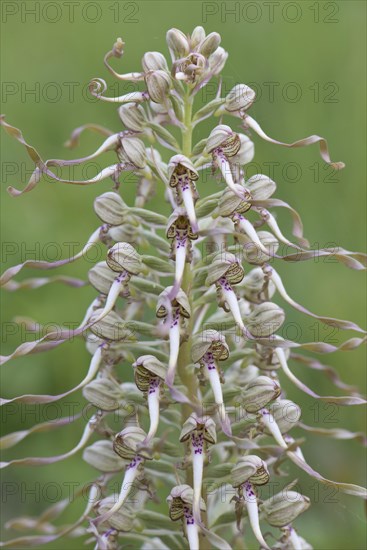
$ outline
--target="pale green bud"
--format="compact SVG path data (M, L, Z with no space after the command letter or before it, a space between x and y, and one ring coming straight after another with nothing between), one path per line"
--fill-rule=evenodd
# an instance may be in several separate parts
M128 208L119 194L115 192L107 192L95 198L94 205L94 209L97 215L103 222L113 226L117 226L123 223L124 217L128 210Z
M277 239L273 235L273 234L267 231L258 231L257 234L262 244L265 248L268 251L269 255L265 254L256 243L253 242L251 238L244 234L240 238L240 242L243 247L242 251L245 259L248 263L258 265L262 265L265 263L269 262L270 258L276 253L279 247L279 243Z
M93 324L90 328L91 332L100 338L111 341L118 341L132 338L132 328L128 326L126 322L115 312L112 311L106 315L99 321ZM103 309L96 309L88 322L91 323L101 315Z
M266 463L262 459L255 455L246 455L248 456L240 457L236 465L231 469L232 487L239 487L248 481L256 485L263 485L269 482L270 477Z
M186 57L189 53L189 43L187 38L185 34L181 31L175 28L172 28L167 32L166 37L166 41L171 54L174 59L178 59Z
M99 440L94 443L83 451L83 459L89 464L95 468L103 472L114 472L121 471L124 467L124 462L116 454L113 450L112 442L107 440Z
M206 37L200 44L198 48L199 53L203 55L208 58L211 54L212 55L219 46L221 41L221 37L217 32L213 32L206 36Z
M112 411L118 409L123 398L123 394L119 385L115 381L108 378L97 378L84 387L83 392L84 397L92 404L103 411Z
M246 411L250 413L254 413L265 407L270 402L279 397L281 389L276 381L266 376L260 376L249 382L243 393L244 396L242 402Z
M159 104L163 104L167 100L171 86L171 79L169 75L166 71L160 70L155 70L157 71L152 71L146 74L145 79L149 95L152 101Z
M210 57L209 60L209 69L214 75L218 75L222 70L223 69L225 64L228 57L228 52L226 52L220 45Z
M141 169L146 166L146 151L144 143L140 139L133 137L129 136L125 136L121 141L121 147L118 151L118 155L121 162L128 162L134 165L136 168Z
M291 401L286 399L279 399L269 406L269 410L271 413L281 432L282 433L286 433L296 426L301 416L301 410L299 406Z
M248 109L252 104L255 100L256 95L254 91L248 86L244 84L236 84L228 94L227 93L225 107L227 111L232 112Z
M120 272L126 271L132 275L137 275L143 270L142 261L140 256L133 246L125 242L119 242L109 249L106 261L109 268L116 272Z
M88 273L88 280L97 291L103 294L108 295L112 284L116 278L116 273L111 270L105 261L98 263L91 268Z
M146 119L145 112L142 106L135 103L127 103L121 105L118 110L119 115L121 120L127 129L137 132L143 131L146 125L147 120Z
M309 508L310 504L310 499L303 495L294 491L288 491L286 490L277 494L260 505L260 509L269 524L275 527L283 527L293 522L298 516Z
M206 34L204 29L202 26L199 26L195 27L190 37L190 43L191 49L195 49L198 44L202 42L205 38Z
M264 288L265 282L265 276L263 270L259 267L250 271L244 278L240 285L241 291L243 288L243 294L246 299L250 302L255 303L260 303L263 301L263 297L262 293ZM271 299L274 294L276 290L275 283L270 279L267 285L267 289L268 297Z
M110 516L107 522L112 528L122 532L127 532L131 531L134 526L135 520L135 514L125 505L118 510ZM115 498L112 494L98 502L97 506L95 508L99 516L105 515L112 508L115 503Z
M256 174L249 178L246 183L246 187L250 192L254 200L265 200L271 197L276 189L276 183L267 176L262 174Z
M142 59L142 64L144 72L154 71L159 70L168 71L167 61L162 53L153 51L155 52L146 52Z
M256 337L266 337L275 333L281 326L284 322L285 318L284 310L277 305L271 302L263 302L263 303L255 305L253 310L247 318L247 325L250 332Z

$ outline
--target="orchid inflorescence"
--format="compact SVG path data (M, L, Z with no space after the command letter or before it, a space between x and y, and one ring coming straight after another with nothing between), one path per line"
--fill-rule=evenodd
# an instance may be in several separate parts
M247 111L255 100L254 90L240 83L222 98L220 75L228 56L216 31L207 35L202 27L196 27L190 36L172 28L166 35L172 66L160 52L146 52L142 58L142 71L119 75L109 62L124 55L124 42L119 38L103 60L108 70L117 80L134 82L141 89L119 97L108 97L106 82L97 78L90 83L90 92L102 101L116 103L124 129L116 133L91 123L75 129L68 144L76 147L83 132L93 130L106 138L94 154L75 160L43 160L18 129L1 119L5 131L23 144L36 167L25 189L8 188L13 197L31 191L44 177L67 184L88 185L112 178L114 188L95 198L94 209L101 222L79 254L57 262L31 261L9 268L0 279L5 290L36 288L56 280L77 287L87 283L68 277L26 279L19 283L13 278L26 267L50 270L78 260L93 242L107 246L105 260L97 263L88 271L88 283L98 292L76 330L60 328L23 343L1 362L52 349L75 337L84 337L91 360L87 374L77 386L59 395L24 395L2 400L2 406L11 403L44 404L54 402L79 390L95 410L77 445L64 455L17 459L1 463L2 467L46 465L63 460L81 451L86 462L100 472L91 483L87 508L76 522L58 529L50 523L71 503L63 501L35 520L22 516L8 525L24 530L33 528L39 533L4 542L2 546L40 546L63 537L87 535L89 543L97 549L115 549L126 541L138 548L209 548L230 549L244 537L242 523L248 523L262 549L311 549L292 524L309 507L311 499L295 490L295 479L267 500L262 500L258 488L285 474L279 466L288 460L317 481L364 499L367 491L357 485L329 480L312 468L290 431L295 427L341 439L361 436L338 428L325 431L300 423L301 407L286 398L281 382L284 375L313 399L345 406L366 403L354 388L343 382L332 368L304 354L303 350L320 354L357 348L365 339L365 331L353 322L315 315L289 296L272 260L300 261L331 255L351 269L363 270L367 256L339 248L310 250L298 213L283 200L273 198L277 184L262 173L247 177L246 168L255 155L250 131L268 141L291 148L319 143L322 158L335 169L342 169L344 163L331 161L325 139L315 135L288 145L269 138ZM285 311L272 300L277 294L291 307L330 326L360 333L337 346L324 342L297 343L276 334L285 323ZM327 374L344 396L321 396L296 377L289 365L294 361ZM97 176L85 181L64 180L55 170L85 162L115 150L117 163L102 168ZM36 431L55 428L71 422L61 419L52 426L40 425L2 437L2 448L9 448ZM194 99L211 79L218 79L217 97L194 112ZM293 240L284 237L272 209L288 208L293 220ZM137 186L134 205L125 204L121 176L125 172L136 174ZM193 128L212 116L217 122L210 134L193 145ZM224 185L220 191L208 195L209 183L201 181L210 167ZM148 208L155 194L165 199L163 213ZM156 512L154 506L163 492L167 498L167 513ZM108 494L109 483L116 475L120 481L120 493ZM223 502L221 489L232 490L232 499ZM281 243L295 252L281 255ZM112 428L112 417L119 422L119 432ZM165 161L156 147L161 145L166 151ZM224 117L233 120L233 126L221 123ZM127 415L128 405L133 405L133 415Z

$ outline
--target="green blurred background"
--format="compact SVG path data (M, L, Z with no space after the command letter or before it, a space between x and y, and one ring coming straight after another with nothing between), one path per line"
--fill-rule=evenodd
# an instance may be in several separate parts
M83 135L78 153L62 149L73 127L92 121L118 131L120 127L115 105L93 101L84 91L89 79L99 76L114 84L103 65L103 57L120 35L126 43L126 56L113 64L119 72L139 71L142 54L150 49L166 53L165 32L175 26L188 33L197 25L203 25L207 32L218 31L230 56L223 73L223 85L226 92L236 83L247 83L257 90L258 98L250 112L270 135L287 143L314 133L328 137L332 160L346 162L346 169L334 174L320 159L317 146L293 150L272 146L254 137L257 166L250 166L249 175L261 170L269 175L269 163L275 163L273 176L278 185L276 196L292 204L302 215L306 235L314 246L339 245L351 250L365 250L365 36L365 2L347 0L340 2L108 2L2 2L2 110L11 124L22 129L25 137L46 158L71 158L89 153L102 141L96 135ZM2 254L5 267L15 264L34 249L52 254L51 243L57 243L59 252L67 253L67 242L84 243L99 223L93 211L93 198L112 187L109 182L85 188L42 182L34 192L14 199L5 192L9 184L24 186L32 167L22 147L2 132ZM365 278L362 272L352 271L337 263L321 261L298 264L275 265L284 278L289 294L316 313L352 319L365 326ZM82 462L79 454L66 462L42 468L14 468L4 473L3 517L7 519L19 514L37 515L45 508L45 501L67 496L70 483L83 484L94 477L96 471ZM86 373L89 356L80 340L52 352L14 361L3 368L3 393L7 398L24 393L58 393L76 384ZM365 530L362 503L354 498L319 487L317 501L295 524L315 549L360 549L365 547ZM3 353L8 353L20 342L21 334L10 335L8 322L16 315L33 317L42 323L80 320L95 293L88 287L78 290L57 285L2 295ZM315 469L330 479L365 484L365 468L360 444L355 441L336 441L309 434L303 451ZM302 405L304 422L332 428L341 427L356 431L365 430L365 418L361 408L331 409L315 403L284 381L289 397ZM77 442L84 422L80 420L73 425L51 433L33 435L4 457L45 456L68 450ZM36 422L67 414L66 405L43 409L11 407L2 412L3 433L26 428ZM365 350L328 355L324 361L336 368L344 380L365 388ZM319 373L295 366L296 373L322 395L332 393L332 387ZM312 340L315 322L288 309L289 321L302 326L302 341ZM315 499L316 483L289 465L290 476L297 476L303 492ZM83 260L58 272L84 278L90 264ZM128 203L133 197L136 185L127 182L121 193ZM201 195L218 189L216 181L199 184ZM196 130L196 141L207 135L212 126L206 122ZM122 378L132 378L128 364L120 372ZM330 338L330 331L320 326L320 339ZM279 212L279 219L289 230L289 218ZM65 514L65 522L75 516L77 506ZM69 548L81 548L79 539L67 543ZM199 102L214 97L212 86ZM49 548L65 548L64 542L49 544ZM84 398L76 396L70 400L82 406ZM37 272L30 270L18 277L37 276ZM163 498L170 488L162 487ZM121 93L129 90L120 84Z

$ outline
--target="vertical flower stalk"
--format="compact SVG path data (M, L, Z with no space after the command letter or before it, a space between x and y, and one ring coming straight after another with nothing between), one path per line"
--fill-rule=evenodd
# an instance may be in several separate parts
M8 188L13 197L32 191L46 175L51 181L70 185L110 185L93 201L98 223L87 244L76 255L54 262L29 260L7 269L0 279L5 292L30 291L58 282L66 289L89 285L96 293L73 330L60 326L21 344L10 354L0 358L1 363L54 349L72 339L83 338L91 358L87 374L76 386L57 395L21 395L2 398L0 406L12 403L39 404L51 403L81 389L94 414L71 451L55 456L14 459L1 463L1 468L44 465L64 461L82 451L84 461L96 471L91 490L92 500L78 520L60 529L52 523L70 504L63 501L45 510L38 519L18 518L11 524L25 531L24 536L0 544L4 547L38 547L68 535L90 534L89 543L97 550L116 549L126 537L137 548L224 550L247 545L245 524L250 526L261 548L270 549L263 521L273 527L274 548L312 548L298 533L297 518L310 507L310 499L294 490L294 480L264 501L259 488L284 475L278 465L290 462L314 479L347 494L367 499L366 490L358 485L329 480L306 462L302 440L290 435L294 427L326 438L364 440L362 434L339 428L331 429L303 425L301 408L283 388L283 376L313 399L345 406L366 404L355 388L342 381L334 369L310 355L357 349L366 339L366 331L354 322L314 314L289 296L286 289L287 275L280 277L271 260L283 263L332 257L357 272L367 267L366 255L341 248L311 250L298 212L276 196L277 184L265 174L247 174L256 149L248 130L269 142L292 148L319 143L321 157L335 169L341 169L344 163L331 161L325 139L315 135L288 145L270 138L248 113L257 96L248 85L238 83L222 97L221 74L228 57L219 34L197 27L189 35L173 27L166 35L171 62L161 52L147 51L135 71L115 70L114 65L124 61L125 43L119 37L103 60L108 71L118 81L134 83L134 91L113 98L105 81L96 77L90 84L90 91L97 99L116 105L121 128L118 132L91 123L74 129L67 146L74 149L85 132L97 132L101 142L90 155L72 160L43 159L17 128L0 119L3 129L23 146L36 166L25 189ZM276 303L278 296L294 309L334 328L359 333L335 346L327 342L298 342L283 338L280 332L287 318L284 309ZM30 268L47 272L79 260L96 244L105 249L104 259L91 266L84 280L62 275L18 279L18 274ZM326 375L343 395L319 396L293 374L292 360ZM2 437L0 446L8 451L32 434L69 426L77 416L39 424ZM97 176L86 180L72 180L62 173L65 168L104 159L106 154L115 156L114 164L103 163ZM292 217L294 243L282 229L273 211L284 207ZM235 488L234 505L205 489L214 483ZM199 92L216 78L219 84L214 98L197 108L196 101ZM203 120L211 121L210 131L194 137ZM221 187L205 172L209 167L218 172ZM26 319L31 332L43 330L36 320ZM158 507L163 495L169 495L167 512ZM280 242L296 250L281 256ZM110 489L115 476L120 485L117 494ZM180 461L180 441L185 445L185 459ZM121 178L129 172L134 178ZM181 521L182 531L174 525Z

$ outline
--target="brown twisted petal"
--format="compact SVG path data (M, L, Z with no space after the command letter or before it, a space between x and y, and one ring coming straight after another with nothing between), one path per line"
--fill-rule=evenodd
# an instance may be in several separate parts
M288 144L278 141L267 136L260 126L253 118L248 115L246 115L244 119L244 123L245 127L249 127L253 129L260 137L272 143L291 148L296 148L310 145L315 143L319 143L320 150L320 154L323 159L326 163L331 165L335 170L339 170L344 168L345 164L342 162L332 162L330 158L328 148L327 141L323 138L319 136L315 135L310 136L301 140Z
M209 329L202 332L195 337L191 349L191 356L194 363L199 363L205 354L210 351L213 355L214 359L221 361L228 359L229 355L229 349L225 339L224 335L215 330Z
M113 135L112 131L102 126L92 123L88 123L76 128L71 134L69 140L66 141L64 145L66 147L72 149L79 145L80 136L84 131L88 130L102 135L107 137Z
M290 451L289 450L286 454L298 467L304 471L309 475L321 483L334 487L344 493L363 498L367 500L367 490L363 487L353 484L346 483L333 481L323 477L323 476L316 471L306 462L295 453Z

